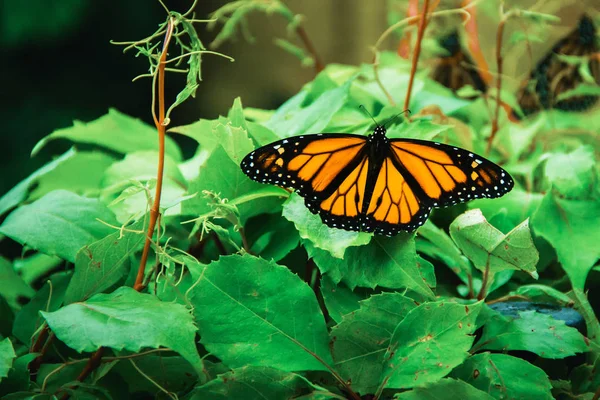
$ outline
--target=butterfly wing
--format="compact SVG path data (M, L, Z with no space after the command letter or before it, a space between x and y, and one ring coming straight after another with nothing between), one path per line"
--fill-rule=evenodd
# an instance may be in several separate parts
M392 139L389 144L396 164L415 193L416 197L424 204L435 207L445 207L479 198L494 198L499 197L510 191L514 185L513 180L505 170L483 157L463 149L435 142L410 139Z
M423 224L429 215L432 206L423 200L410 182L410 178L407 172L402 169L395 160L395 156L390 152L383 160L379 169L374 176L376 177L372 188L368 207L362 223L363 230L389 236L395 235L400 231L411 232Z
M252 180L296 189L299 194L305 198L305 203L311 212L320 214L322 219L328 226L352 230L360 230L360 214L364 198L369 161L365 150L367 141L365 136L346 134L317 134L293 137L275 142L251 152L242 160L241 168Z

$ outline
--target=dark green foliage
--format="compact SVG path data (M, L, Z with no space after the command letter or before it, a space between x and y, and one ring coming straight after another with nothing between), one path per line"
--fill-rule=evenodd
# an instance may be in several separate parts
M557 110L544 111L517 124L503 117L488 156L514 176L516 188L501 199L472 201L465 206L435 210L431 219L414 234L403 233L391 238L329 228L307 210L300 195L249 180L238 167L241 159L256 147L297 134L324 132L369 133L374 123L357 108L361 103L381 122L403 111L390 103L376 81L371 63L359 66L330 65L276 111L245 109L237 98L226 116L168 129L172 135L185 135L199 144L193 157L185 160L175 140L167 139L159 231L152 238L143 292L133 290L156 180L157 141L155 128L114 110L99 119L53 132L34 147L33 154L55 139L74 145L0 198L2 244L17 249L0 257L0 395L7 399L50 399L59 391L68 391L73 398L296 399L396 398L401 399L510 399L591 398L599 385L600 325L596 316L598 296L592 289L599 282L600 198L598 167L598 113L580 114ZM389 136L434 140L485 152L491 124L486 104L496 100L475 91L468 101L421 73L416 76L410 105L414 118L389 126ZM293 30L298 22L286 6L276 0L271 10L261 1L232 2L217 15L225 24L216 41L229 40L251 11L272 11L285 17ZM399 105L406 91L410 66L390 51L379 54L378 78ZM540 310L546 307L576 312L587 327L580 330ZM512 301L537 304L508 317L486 304ZM102 346L102 360L82 383L73 385L90 356ZM597 86L586 80L572 95L597 95ZM199 70L194 72L180 96L181 101L196 89ZM418 112L437 105L444 118L435 119ZM550 18L543 14L529 13L532 22ZM509 102L517 104L512 93L501 93ZM200 58L193 58L189 69L199 68ZM189 49L204 49L202 43L194 42ZM571 132L567 140L559 132Z

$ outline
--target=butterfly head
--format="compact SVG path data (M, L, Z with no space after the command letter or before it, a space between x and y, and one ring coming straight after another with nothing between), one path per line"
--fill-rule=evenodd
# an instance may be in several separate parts
M374 130L373 133L374 136L385 136L387 131L385 127L381 125L377 125Z

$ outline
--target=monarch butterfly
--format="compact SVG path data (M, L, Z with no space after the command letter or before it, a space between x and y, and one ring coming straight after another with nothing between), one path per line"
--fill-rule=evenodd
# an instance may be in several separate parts
M466 150L441 143L414 139L387 139L385 126L377 124L372 134L366 136L340 133L303 135L277 141L249 153L241 162L242 171L254 181L292 188L305 198L305 204L312 213L318 213L325 224L331 227L354 231L360 231L392 236L402 231L412 232L425 222L433 207L444 207L478 198L497 198L512 190L513 180L505 170L482 157Z

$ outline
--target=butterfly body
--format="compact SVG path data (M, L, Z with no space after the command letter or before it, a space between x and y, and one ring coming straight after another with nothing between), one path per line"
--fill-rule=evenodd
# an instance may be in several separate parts
M499 197L511 189L514 183L506 171L489 161L466 150L435 142L413 139L388 139L384 126L377 126L369 136L349 134L318 134L293 137L275 142L251 152L242 160L241 167L245 174L255 181L293 188L305 199L305 204L311 212L319 214L325 224L331 227L355 231L371 232L391 236L401 231L413 231L424 223L433 207L443 207L482 197Z

